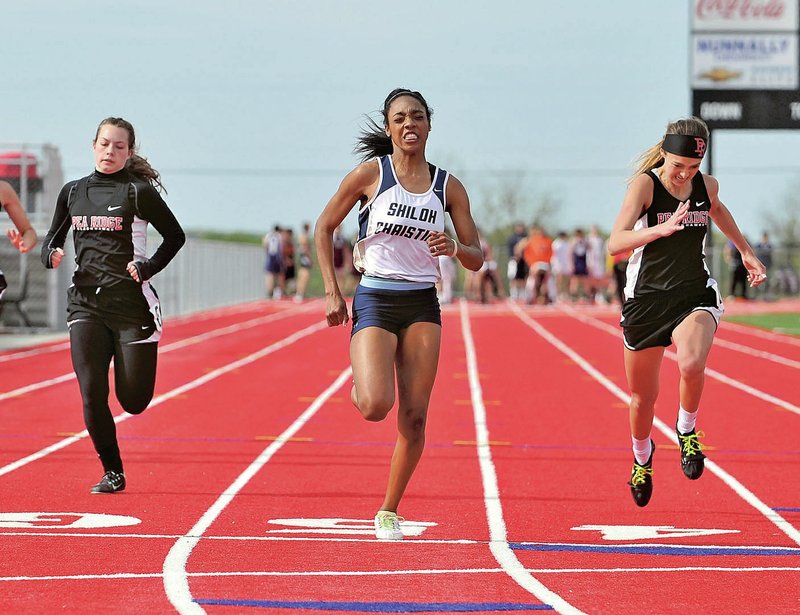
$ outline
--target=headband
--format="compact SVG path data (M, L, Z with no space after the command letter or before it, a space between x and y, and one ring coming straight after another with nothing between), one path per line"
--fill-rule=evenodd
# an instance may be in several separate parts
M667 134L664 138L662 148L665 151L679 156L697 159L702 159L706 151L707 141L705 137L674 134Z

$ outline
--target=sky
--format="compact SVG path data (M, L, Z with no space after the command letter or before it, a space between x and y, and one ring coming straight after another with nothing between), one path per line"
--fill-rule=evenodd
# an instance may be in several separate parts
M5 67L0 97L0 150L9 145L50 143L60 150L66 180L93 172L91 142L100 119L120 115L134 124L141 153L161 172L170 206L186 230L265 232L275 224L297 227L305 220L313 223L347 172L359 163L352 150L366 115L375 117L389 91L399 86L421 91L434 111L426 158L454 173L467 187L477 224L487 228L517 217L528 223L545 199L554 205L548 224L550 232L593 224L608 232L617 214L636 156L661 139L667 122L691 114L690 58L690 0L664 2L556 0L407 0L400 2L353 0L130 0L124 3L89 0L27 0L4 3L2 44ZM727 131L713 132L713 173L720 180L721 196L745 232L754 239L764 227L766 213L779 211L786 198L800 187L799 134L791 131ZM518 205L506 207L498 201L510 190L518 195ZM345 221L346 230L356 230L355 211Z

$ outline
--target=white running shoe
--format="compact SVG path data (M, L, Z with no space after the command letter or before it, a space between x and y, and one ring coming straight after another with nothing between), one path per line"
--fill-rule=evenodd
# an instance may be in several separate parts
M400 528L400 522L405 520L394 512L381 510L377 514L374 519L375 530L376 538L380 540L402 540L404 536Z

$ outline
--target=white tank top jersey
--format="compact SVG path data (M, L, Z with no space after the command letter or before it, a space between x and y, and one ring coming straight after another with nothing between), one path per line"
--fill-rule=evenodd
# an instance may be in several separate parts
M412 193L403 188L397 179L390 155L376 158L380 171L380 181L375 195L358 210L359 229L358 240L353 251L354 265L359 272L370 277L417 282L436 283L440 277L438 259L431 254L426 241L434 231L443 232L445 227L446 198L445 193L449 174L445 170L431 166L433 180L428 190L421 194Z

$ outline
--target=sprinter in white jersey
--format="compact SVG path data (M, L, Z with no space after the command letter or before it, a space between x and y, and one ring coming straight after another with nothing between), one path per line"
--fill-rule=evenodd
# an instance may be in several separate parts
M326 293L326 317L329 326L345 325L350 317L334 272L332 234L358 202L359 235L354 251L354 263L362 276L353 300L353 324L350 348L353 377L351 400L367 421L380 421L387 417L398 397L398 434L384 500L374 520L377 539L403 539L397 508L424 448L426 416L437 369L441 335L441 320L435 285L440 276L438 256L455 256L466 268L478 270L484 262L466 191L458 179L426 162L425 149L430 129L431 111L421 93L399 88L390 93L382 107L383 127L369 119L369 127L361 135L356 150L364 161L346 176L320 216L315 227L317 253ZM445 213L449 213L456 237L445 234Z
M629 415L634 461L629 485L635 504L646 507L652 495L653 455L655 446L651 436L661 363L666 347L675 342L680 376L680 400L676 428L683 474L692 481L698 479L704 470L704 456L695 425L704 382L704 369L722 311L722 302L704 261L704 243L710 219L741 251L753 287L766 280L766 271L741 233L732 215L719 198L719 185L715 178L698 172L707 147L709 132L703 120L692 117L669 124L662 140L640 156L637 173L631 181L608 242L608 250L612 255L633 250L628 267L621 323L624 333L624 363L631 393Z

